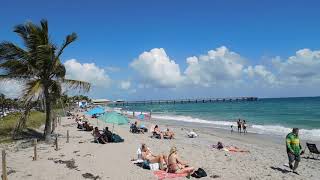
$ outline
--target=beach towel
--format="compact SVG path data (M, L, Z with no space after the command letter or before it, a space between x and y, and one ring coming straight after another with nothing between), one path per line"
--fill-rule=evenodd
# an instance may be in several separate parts
M169 173L165 172L167 171L157 170L159 171L154 171L154 175L159 179L157 180L169 179L181 177L185 177L189 174L185 173L183 174Z

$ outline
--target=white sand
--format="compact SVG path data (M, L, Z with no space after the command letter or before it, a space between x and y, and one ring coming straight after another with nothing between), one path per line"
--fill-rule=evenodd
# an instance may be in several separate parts
M162 140L149 138L150 133L140 134L133 134L129 133L129 126L115 126L115 132L120 135L125 139L124 143L97 144L92 142L93 138L90 132L79 131L76 127L74 120L62 118L62 126L57 126L57 131L59 135L59 150L55 151L53 145L49 145L42 142L38 143L38 161L32 161L33 151L33 147L21 148L21 143L14 144L7 147L7 163L9 171L13 170L16 171L8 176L9 180L17 179L32 180L40 180L85 179L81 174L90 173L103 179L112 179L117 180L128 179L157 179L150 170L145 170L129 162L132 158L136 158L136 151L142 142L145 142L151 149L154 154L163 153L168 154L169 150L172 145L177 146L180 156L195 167L201 167L206 170L208 177L201 179L213 179L209 177L215 175L219 175L221 179L311 179L318 180L320 177L320 160L304 159L303 157L298 171L301 175L296 175L290 172L288 167L283 166L287 161L285 146L274 142L268 138L264 139L253 136L242 136L222 131L207 132L208 130L198 128L196 131L200 135L198 138L190 139L185 136L187 130L179 127L172 127L176 134L176 139L170 140ZM233 145L246 150L250 150L250 153L233 153L210 149L208 145L217 143L217 141L221 141L226 145ZM74 159L76 168L72 169L67 168L65 164L54 163L54 160L61 160L65 161ZM66 135L68 129L70 133L70 143L66 143ZM94 119L89 120L95 126L97 121ZM106 125L99 122L100 130ZM162 124L160 121L156 124Z

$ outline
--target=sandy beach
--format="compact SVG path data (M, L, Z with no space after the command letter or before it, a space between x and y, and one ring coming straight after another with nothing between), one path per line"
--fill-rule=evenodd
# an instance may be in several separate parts
M38 160L32 161L33 151L31 144L31 140L5 146L1 144L1 149L6 148L7 153L8 179L43 180L70 179L105 179L126 180L157 179L151 170L146 170L139 167L132 163L131 159L136 158L136 152L141 143L146 143L154 154L162 153L168 154L171 146L176 146L181 157L191 165L197 168L201 167L207 172L208 176L202 179L271 179L319 179L320 175L320 160L316 160L303 158L298 169L299 175L294 174L288 170L290 168L284 166L287 162L286 152L284 143L281 144L281 140L275 141L268 137L252 135L241 135L221 130L215 130L202 127L193 127L189 124L179 125L163 121L153 120L144 123L148 128L151 124L159 124L161 129L169 127L176 133L175 139L169 140L162 140L150 138L151 133L139 134L133 134L129 132L129 125L115 126L115 132L125 139L125 142L121 143L99 144L93 143L93 137L90 132L81 131L77 129L74 120L63 117L61 124L57 127L59 150L56 152L54 145L49 145L39 141L38 148ZM218 142L219 140L226 145L233 145L245 150L249 150L251 153L235 153L222 151L208 147ZM89 122L94 126L98 125L99 129L112 126L93 119L89 118ZM198 133L199 137L191 139L186 137L186 133L192 129ZM70 136L70 142L66 144L66 138L67 130L69 130Z

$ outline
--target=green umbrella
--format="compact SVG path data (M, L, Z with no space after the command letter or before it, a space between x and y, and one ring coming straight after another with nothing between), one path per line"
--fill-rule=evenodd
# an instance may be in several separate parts
M112 123L114 129L114 124L119 125L129 124L128 123L129 121L127 117L123 116L122 115L115 112L109 112L97 118L100 120L107 123ZM113 133L113 128L112 130Z

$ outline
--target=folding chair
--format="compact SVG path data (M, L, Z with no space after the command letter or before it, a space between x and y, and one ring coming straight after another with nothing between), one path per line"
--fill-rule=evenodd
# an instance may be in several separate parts
M308 146L309 154L310 157L310 153L314 159L318 159L320 155L320 152L317 147L316 144L308 143L306 143L307 148Z

